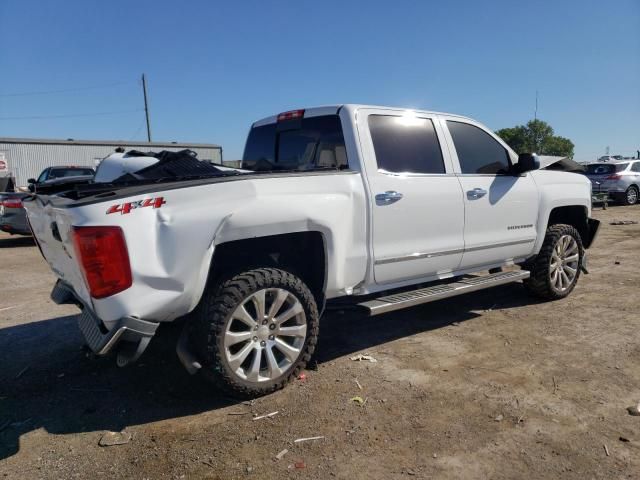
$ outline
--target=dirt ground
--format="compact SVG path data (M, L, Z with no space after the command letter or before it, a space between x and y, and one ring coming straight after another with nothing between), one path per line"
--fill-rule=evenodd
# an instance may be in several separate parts
M48 298L54 278L30 240L0 235L0 478L208 478L213 479L254 478L367 479L440 478L451 479L508 478L619 479L640 478L640 417L630 416L625 408L640 401L640 225L611 226L613 220L640 220L640 206L593 211L602 224L600 235L590 253L590 275L583 276L570 298L552 303L536 303L516 284L372 318L348 312L334 312L322 318L319 348L313 367L284 390L246 404L225 397L181 369L170 341L177 327L167 328L135 366L118 369L113 358L93 359L86 357L75 321L76 307L54 305ZM101 448L99 442L105 431L123 431L133 436L127 444ZM371 353L378 363L350 361L356 353ZM278 415L258 421L251 417L276 411ZM296 444L296 438L314 436L325 438ZM289 451L279 460L274 457L285 448ZM349 399L362 396L363 406Z

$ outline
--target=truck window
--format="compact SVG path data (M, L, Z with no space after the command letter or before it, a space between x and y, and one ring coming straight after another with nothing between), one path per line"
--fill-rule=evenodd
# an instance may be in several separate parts
M367 119L374 147L378 169L389 172L398 173L421 173L442 174L446 172L439 142L434 127L433 122L429 119L411 117L380 115L372 115Z
M307 170L321 168L346 168L348 165L342 129L339 117L335 114L269 124L252 128L248 136L241 168L256 171Z
M465 123L453 121L446 121L455 146L460 164L462 174L507 174L510 168L510 160L507 150L491 136L478 127Z

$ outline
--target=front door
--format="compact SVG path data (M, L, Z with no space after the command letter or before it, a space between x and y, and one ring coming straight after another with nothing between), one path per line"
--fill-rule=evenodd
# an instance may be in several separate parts
M358 112L358 123L368 184L373 195L372 216L372 239L374 262L373 270L376 284L385 284L426 277L446 277L459 266L464 246L463 240L464 218L462 191L446 150L441 148L443 144L441 127L435 116L381 109L365 109Z
M480 266L523 258L532 253L535 241L539 199L536 184L530 174L513 175L511 166L515 156L491 133L478 124L455 117L445 117L442 125L446 132L458 174L464 195L465 215L464 237L465 247L460 269L469 269Z

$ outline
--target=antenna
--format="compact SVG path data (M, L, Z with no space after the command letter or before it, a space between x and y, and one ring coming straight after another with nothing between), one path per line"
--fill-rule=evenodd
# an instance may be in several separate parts
M142 82L144 101L144 105L146 120L147 132L148 142L151 142L151 135L150 122L148 106L147 92L147 88L145 75L143 72L142 77Z

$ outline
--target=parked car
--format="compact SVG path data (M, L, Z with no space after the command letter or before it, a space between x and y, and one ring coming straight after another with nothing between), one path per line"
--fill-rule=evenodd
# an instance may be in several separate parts
M88 181L92 179L95 173L94 169L90 167L76 166L52 166L43 170L36 180L32 178L28 179L29 191L34 192L39 188L67 182L71 179L73 181L85 180Z
M0 195L0 231L6 232L11 234L28 235L32 235L27 222L26 212L23 206L22 199L30 195L26 193L2 192Z
M630 160L628 161L619 161L603 163L595 163L587 165L585 174L592 183L592 188L594 193L602 193L606 192L612 199L622 204L631 205L638 203L640 194L640 160Z
M286 112L255 122L249 132L242 164L243 170L201 172L170 177L152 172L157 157L148 155L133 180L130 173L52 195L37 195L25 203L32 228L45 258L58 279L51 296L56 303L75 303L82 309L79 325L90 348L100 355L116 350L118 366L138 359L161 323L187 319L176 350L184 366L237 395L254 396L280 389L304 367L315 350L322 314L328 302L349 303L373 315L522 280L529 292L548 301L569 296L586 266L586 249L591 246L600 222L591 218L591 185L583 175L540 169L536 156L516 154L488 128L469 118L456 115L373 106L343 105ZM116 154L102 161L129 165L131 154ZM501 267L517 264L523 268L503 271Z

